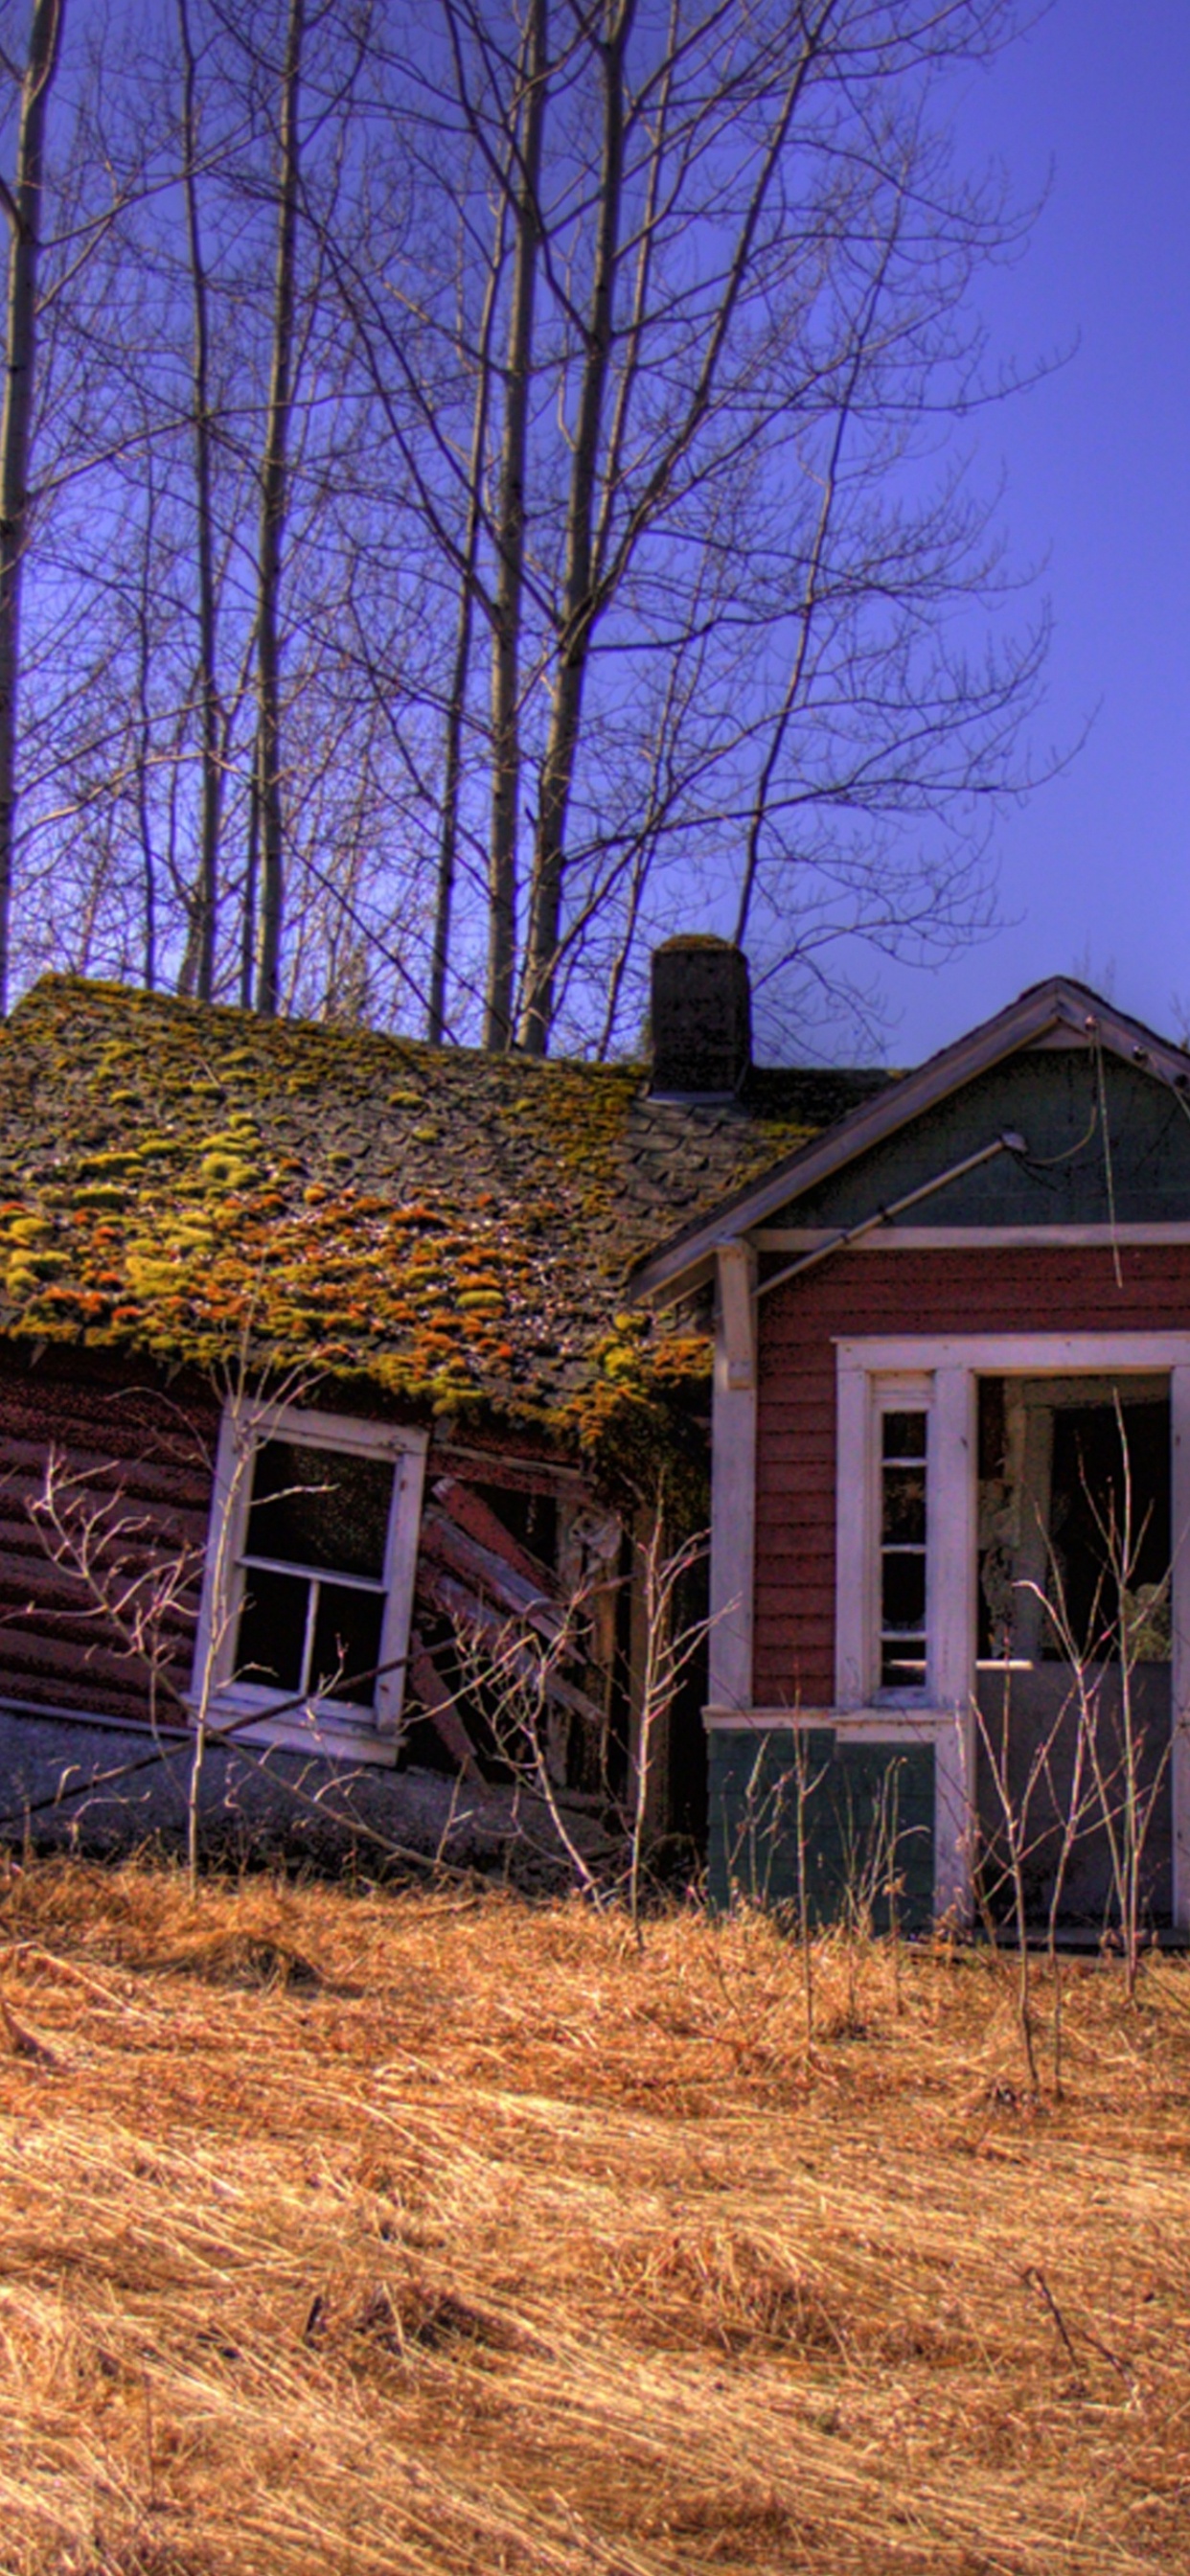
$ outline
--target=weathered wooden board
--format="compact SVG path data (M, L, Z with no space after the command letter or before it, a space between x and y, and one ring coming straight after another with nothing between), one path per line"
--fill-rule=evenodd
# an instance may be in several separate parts
M52 1562L47 1525L36 1509L52 1452L60 1466L62 1507L98 1515L109 1533L105 1562L120 1572L108 1586L113 1597L142 1571L141 1608L156 1584L162 1604L152 1631L166 1666L181 1686L188 1682L209 1512L211 1461L219 1414L213 1394L168 1387L150 1364L109 1363L91 1355L52 1351L33 1362L24 1352L6 1353L0 1371L0 1692L9 1699L119 1720L146 1720L152 1712L147 1662L130 1644L130 1621L109 1614L85 1583ZM162 1681L154 1703L161 1718L176 1721L179 1711Z

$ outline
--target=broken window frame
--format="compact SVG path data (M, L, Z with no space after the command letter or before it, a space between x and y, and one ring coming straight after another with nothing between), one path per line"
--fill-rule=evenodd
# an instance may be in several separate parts
M208 1720L214 1728L232 1727L240 1740L306 1749L323 1745L371 1761L395 1762L401 1729L428 1433L417 1429L284 1404L232 1398L224 1408L216 1465L190 1699L196 1709L208 1685ZM253 1560L247 1541L257 1453L272 1441L286 1441L328 1456L381 1459L392 1464L393 1480L381 1578L362 1587L383 1594L377 1677L370 1707L360 1701L289 1691L254 1679L241 1668L240 1629ZM309 1581L313 1593L320 1582L357 1584L354 1575L294 1563L281 1568ZM309 1660L309 1627L303 1655L303 1675Z

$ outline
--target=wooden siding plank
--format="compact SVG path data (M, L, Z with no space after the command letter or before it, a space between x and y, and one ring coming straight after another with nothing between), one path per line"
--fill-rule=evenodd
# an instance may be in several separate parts
M34 1364L23 1352L5 1350L0 1362L0 1695L127 1722L148 1720L151 1708L148 1670L76 1574L53 1561L30 1509L42 1493L50 1449L59 1457L68 1492L111 1518L122 1581L152 1584L157 1568L183 1564L189 1577L154 1625L162 1660L180 1687L189 1677L209 1509L211 1461L220 1408L213 1392L200 1385L166 1392L147 1363L102 1361L96 1354L52 1352ZM164 1715L176 1713L163 1677L157 1684L157 1706Z

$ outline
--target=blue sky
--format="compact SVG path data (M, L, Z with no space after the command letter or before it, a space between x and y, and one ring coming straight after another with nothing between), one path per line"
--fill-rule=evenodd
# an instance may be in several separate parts
M985 416L978 431L980 476L1007 472L1003 520L1016 561L1046 561L1041 580L1056 619L1043 741L1072 742L1093 713L1091 735L1066 772L1001 819L996 834L1003 927L994 938L932 974L888 968L884 980L892 1012L889 1060L912 1063L1047 973L1077 970L1143 1018L1176 1035L1190 1014L1190 18L1187 0L1056 0L1046 17L993 70L965 87L959 118L965 153L1003 157L1020 196L1042 187L1053 164L1052 190L1024 262L984 285L982 301L1000 355L1025 363L1078 340L1070 361L1031 392Z

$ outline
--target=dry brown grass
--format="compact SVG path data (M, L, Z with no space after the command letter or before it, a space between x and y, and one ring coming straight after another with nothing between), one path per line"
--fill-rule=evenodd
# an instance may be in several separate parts
M1098 1962L1068 1972L1068 2097L1035 2106L1021 2095L1008 1989L987 1957L916 1955L904 1963L900 2011L886 1950L860 1960L857 2028L841 1958L819 1954L822 2045L805 2065L797 1954L760 1921L717 1928L691 1916L653 1925L640 1960L618 1924L574 1906L208 1884L193 1905L170 1875L47 1864L10 1877L0 1904L0 2561L6 2576L498 2576L659 2576L674 2569L967 2576L1190 2571L1190 1968L1151 1964L1135 2012Z

